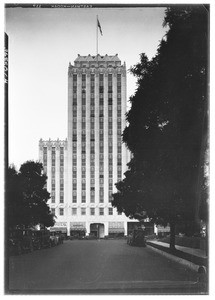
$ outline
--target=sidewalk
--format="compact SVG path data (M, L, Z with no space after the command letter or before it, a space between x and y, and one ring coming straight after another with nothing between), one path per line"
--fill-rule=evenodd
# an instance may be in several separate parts
M147 240L147 245L152 249L172 260L176 261L182 264L187 266L192 269L196 271L200 268L198 267L203 266L207 268L208 263L208 259L204 251L200 249L178 246L177 244L175 247L176 249L172 251L171 249L170 251L169 245L168 243L162 242L155 240Z
M203 258L207 258L205 251L200 249L184 247L185 246L180 246L176 245L175 248L180 251L188 253L195 256ZM160 245L164 247L169 248L169 244L164 242L162 242L155 240L150 240L152 241L148 241L155 244Z

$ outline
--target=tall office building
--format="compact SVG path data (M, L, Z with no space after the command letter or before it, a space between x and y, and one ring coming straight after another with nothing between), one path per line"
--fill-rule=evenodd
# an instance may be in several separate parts
M128 228L128 221L133 222L123 214L118 213L111 205L112 193L116 191L115 183L121 180L126 169L126 165L129 160L129 153L122 141L122 132L125 126L126 100L126 67L117 56L99 56L82 56L78 55L73 65L69 64L68 73L68 138L64 141L46 141L40 140L40 159L43 163L48 177L47 188L51 193L50 207L57 217L56 227L66 230L68 235L73 235L82 233L89 234L94 234L100 237L116 234L127 234Z

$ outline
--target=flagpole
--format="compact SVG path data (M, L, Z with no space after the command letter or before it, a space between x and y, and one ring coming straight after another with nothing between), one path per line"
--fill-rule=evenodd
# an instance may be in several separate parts
M97 17L96 22L96 55L98 55L98 15L95 17Z

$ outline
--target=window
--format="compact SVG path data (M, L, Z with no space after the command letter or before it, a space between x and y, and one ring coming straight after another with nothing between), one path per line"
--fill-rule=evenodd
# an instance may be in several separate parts
M91 203L95 203L95 192L93 191L91 191L90 196L90 201Z
M63 192L60 191L60 203L63 203L64 201L64 196Z
M77 83L77 74L73 74L73 85L76 81Z
M77 215L77 208L72 208L72 215Z
M121 133L121 129L117 129L117 135L120 136L121 136L122 132Z
M99 193L100 199L100 203L103 203L104 201L104 189L102 188L101 187Z
M112 200L112 191L109 191L109 202L113 201Z
M111 103L112 99L112 92L108 92L108 102L110 103ZM109 102L109 101L110 101L110 102ZM110 104L109 104L109 105L110 105Z
M52 186L51 184L52 190L55 190L55 179L52 179Z
M72 201L73 203L77 203L77 196L76 193L75 195L73 191L73 196Z
M103 74L99 74L99 79L100 85L103 85Z
M86 84L86 74L82 74L82 86L85 86Z
M121 214L123 213L118 211L118 215L123 215Z
M82 203L86 203L86 191L82 190Z
M51 208L51 212L54 216L55 214L55 208Z
M81 208L81 215L86 215L86 208Z
M104 215L104 208L99 208L99 215Z
M108 210L109 214L109 215L113 215L113 208L111 207L110 206Z
M62 216L64 215L64 210L65 209L61 208L59 210L59 215Z
M95 215L95 208L90 208L90 215Z
M55 192L53 190L51 193L51 197L52 203L55 203Z

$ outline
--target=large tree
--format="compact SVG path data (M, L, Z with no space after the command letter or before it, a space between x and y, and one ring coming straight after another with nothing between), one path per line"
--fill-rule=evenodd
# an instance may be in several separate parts
M145 54L141 55L140 63L131 68L131 72L137 77L138 88L135 94L130 99L132 106L127 115L128 125L124 130L123 139L134 156L129 164L129 170L125 175L125 180L116 184L118 191L114 196L113 205L123 212L128 216L133 217L142 211L146 211L156 222L165 224L169 223L171 227L171 240L170 247L174 249L175 224L180 221L186 222L196 221L199 215L202 158L207 138L208 123L207 118L208 109L207 100L207 75L208 39L207 35L208 29L208 12L205 6L176 6L167 8L163 26L168 26L169 30L159 45L156 55L150 62Z
M46 202L50 199L50 194L45 187L47 176L43 172L43 167L41 163L32 161L27 161L26 163L22 164L18 173L14 167L9 167L8 171L7 186L7 203L8 223L9 227L28 227L40 224L41 225L47 227L54 225L54 217L51 213L50 209Z

